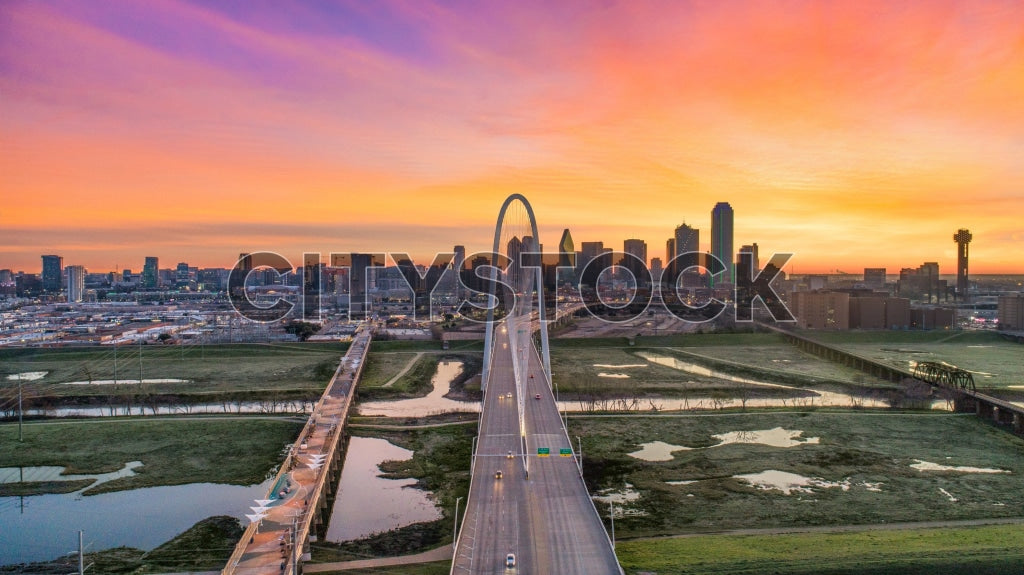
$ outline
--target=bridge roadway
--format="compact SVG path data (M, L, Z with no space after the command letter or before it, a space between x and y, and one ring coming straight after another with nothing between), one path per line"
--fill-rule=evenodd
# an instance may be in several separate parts
M518 338L519 346L512 345L508 330L496 328L492 366L485 394L478 439L472 464L472 483L451 572L455 574L509 574L513 573L574 575L622 574L611 543L583 482L575 453L570 457L561 457L559 451L572 449L550 388L545 382L540 359L525 326ZM527 365L522 400L516 390L512 352L516 346L528 356L520 365ZM509 552L516 556L516 568L507 569L505 560ZM519 407L523 408L525 437L520 432ZM536 450L546 446L550 451L550 457L539 457ZM503 472L501 480L494 477L497 471Z
M282 464L273 484L264 499L268 502L263 510L265 514L259 522L249 524L223 570L221 575L296 575L300 572L304 548L308 546L311 532L326 525L330 515L329 496L336 485L341 466L339 446L355 386L361 373L372 336L368 324L364 324L357 334L295 443Z

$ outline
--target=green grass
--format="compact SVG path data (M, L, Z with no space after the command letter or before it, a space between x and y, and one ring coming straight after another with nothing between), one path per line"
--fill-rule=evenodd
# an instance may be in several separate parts
M635 348L653 347L679 347L702 346L743 345L761 345L777 343L782 337L774 333L695 333L659 336L642 336L635 338ZM551 349L570 349L612 347L629 347L627 337L566 338L552 338L549 343Z
M264 391L300 390L314 395L326 386L348 344L329 343L315 344L267 344L191 346L161 345L121 346L116 353L109 347L70 348L58 349L24 348L0 350L0 399L16 393L17 383L6 376L26 372L46 371L47 375L40 380L24 382L25 392L30 397L106 396L110 395L175 394L193 395L242 391L248 393ZM115 363L117 379L139 379L141 353L142 379L185 379L189 383L159 383L104 385L62 385L66 382L115 379Z
M376 353L370 352L367 357L359 383L359 388L369 388L382 386L399 373L417 354L410 352L400 352Z
M158 573L209 570L218 570L224 567L243 532L241 524L236 518L225 516L217 516L200 521L190 529L146 554L145 559L146 567L142 570L133 572Z
M892 390L893 384L848 367L833 363L801 351L774 334L726 334L721 337L710 334L699 337L718 341L717 345L701 345L693 347L654 348L648 347L587 348L581 347L552 349L552 373L561 393L596 393L600 395L681 396L695 391L700 394L719 393L727 397L735 397L743 393L753 396L801 395L795 392L731 381L717 375L699 375L650 362L639 355L652 353L669 356L723 374L759 381L813 389L846 391L853 389ZM629 378L608 378L598 376L602 372L627 374ZM597 365L626 365L643 363L644 367L614 368ZM721 345L722 340L734 341L733 345Z
M1019 574L1024 560L1024 531L1020 525L996 525L964 528L882 530L842 533L816 533L765 535L717 535L618 542L616 550L620 562L627 574L651 572L661 575L679 574L768 573L781 575L812 574L975 574Z
M992 518L1019 515L1024 499L1024 440L970 416L876 412L840 413L828 412L796 413L768 413L658 417L569 418L569 435L583 437L584 473L591 492L609 488L621 490L628 482L640 493L640 499L627 505L633 515L616 519L616 530L623 538L750 528ZM643 443L657 441L694 448L714 446L716 433L770 429L777 427L803 431L802 437L820 437L820 443L781 448L752 444L735 444L676 452L671 461L647 462L628 455ZM836 482L849 481L850 489L814 488L813 493L792 493L758 489L732 476L766 471L777 470ZM917 459L948 465L1000 468L1012 473L986 474L917 471L909 466ZM865 483L882 483L880 492L869 491ZM669 485L665 481L698 480L688 485ZM949 492L959 500L952 503L939 489Z
M1004 389L1013 385L1024 385L1024 345L1007 341L992 332L960 332L946 335L942 338L900 341L895 342L884 339L874 340L852 337L848 340L834 338L829 344L842 349L902 369L910 370L911 362L945 362L972 372L975 384L980 389ZM819 334L809 334L816 339Z
M295 438L303 425L294 421L262 418L236 419L150 419L144 420L110 419L94 422L31 424L24 427L24 442L19 442L17 424L0 425L0 461L5 466L65 466L68 474L106 473L120 469L129 461L143 461L143 466L135 470L137 475L104 483L91 490L87 494L154 486L204 482L250 485L263 481L281 460L282 449Z
M372 340L370 347L369 353L392 352L408 352L431 351L441 351L442 345L440 341L430 340Z
M437 370L440 356L436 354L423 354L418 358L410 369L390 387L382 387L387 380L381 382L379 377L375 377L376 386L357 386L358 399L363 401L385 399L403 399L426 396L432 389L432 379ZM407 354L401 354L408 361ZM399 372L404 365L394 372Z

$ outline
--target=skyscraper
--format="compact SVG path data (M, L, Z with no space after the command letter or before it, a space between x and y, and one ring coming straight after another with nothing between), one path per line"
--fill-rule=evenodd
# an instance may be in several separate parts
M567 227L563 232L558 244L558 268L556 274L556 283L561 284L565 282L575 283L576 254L573 240L570 231Z
M666 240L666 254L664 266L664 270L662 274L662 278L675 278L676 274L676 266L673 260L676 255L676 239L673 237Z
M699 229L694 228L684 223L675 229L675 253L673 257L689 252L699 252Z
M159 269L158 258L150 256L145 258L144 269L143 267L141 286L144 289L155 289L159 287Z
M699 253L699 229L690 226L684 223L679 226L675 229L675 247L676 251L675 256L691 252L695 253ZM682 267L678 261L672 268L673 276L683 275L682 285L688 287L698 287L702 282L700 269L692 268L686 269L686 264L691 262L682 263ZM699 256L697 261L704 264L704 258Z
M720 202L715 205L711 213L712 222L711 227L711 254L720 260L725 266L725 270L711 277L712 287L717 283L735 283L735 276L733 258L734 211L728 202Z
M646 268L648 262L647 257L647 244L643 240L637 239L628 239L624 241L624 253L635 256L637 261L627 257L625 266L633 275L639 283L645 281L646 276L644 268Z
M84 266L76 265L66 267L67 279L67 302L82 302L84 293L84 283L86 272Z
M637 239L628 239L624 241L624 252L635 256L646 266L648 262L647 257L647 244L643 240Z
M453 248L454 255L451 264L451 271L446 272L447 279L445 281L447 291L457 299L461 298L463 292L460 278L465 265L466 249L464 245L455 245Z
M610 261L607 262L600 259L608 250L604 249L603 242L599 241L597 242L582 242L581 247L581 256L577 262L577 275L580 279L581 283L596 287L597 281L601 273L606 267L610 266ZM587 274L583 274L583 269L587 270ZM600 261L590 264L595 259Z
M957 288L957 297L962 300L966 301L968 297L968 287L969 283L968 272L968 246L972 239L972 234L966 229L959 229L957 233L953 236L953 240L957 243L958 249Z
M758 251L758 244L756 243L747 245L743 245L738 252L741 254L746 253L751 254L750 260L751 262L751 270L745 270L752 272L751 279L757 275L760 270L760 267ZM738 262L742 260L742 257L736 260ZM739 276L738 271L735 275Z
M56 293L62 291L63 258L57 255L42 255L42 290Z

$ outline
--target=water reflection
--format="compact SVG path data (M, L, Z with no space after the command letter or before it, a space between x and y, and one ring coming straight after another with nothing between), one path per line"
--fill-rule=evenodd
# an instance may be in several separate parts
M432 521L441 518L441 513L434 504L428 492L412 487L417 483L416 479L388 479L380 477L379 463L389 460L403 461L411 458L413 452L394 445L385 440L377 438L351 437L346 455L339 487L339 494L333 508L326 539L335 542L349 541L419 522Z
M689 396L681 398L652 397L632 398L602 398L558 402L559 409L564 412L629 411L678 411L770 407L796 408L833 407L858 407L891 408L889 401L872 397L820 390L807 389L731 376L661 355L643 352L637 354L652 362L694 373L754 385L784 389L802 395L798 397L733 397ZM440 363L432 382L433 390L426 397L402 400L366 402L358 406L360 415L394 417L421 417L454 412L480 412L480 401L458 401L444 397L461 368L461 362L451 361ZM927 403L934 410L951 410L953 406L944 400L934 400ZM865 394L874 391L865 388Z
M130 405L118 404L101 407L73 407L26 409L25 415L31 417L95 417L207 414L310 414L314 402L302 400L286 401L234 401L218 403L147 406L138 404Z
M91 479L95 481L78 491L82 491L112 480L136 475L134 470L144 464L140 461L133 461L125 464L122 469L112 472L100 474L64 474L65 467L61 466L6 467L0 469L0 484L26 482L77 481L75 480Z
M243 519L255 499L261 498L270 486L270 480L258 485L244 486L203 483L146 488L87 496L80 493L43 495L24 497L0 497L0 565L51 560L77 548L79 530L84 530L84 539L92 552L122 545L149 550L167 541L205 518L217 515L227 515Z
M440 361L431 382L433 388L426 397L412 399L385 401L375 401L363 403L358 406L359 414L366 416L417 417L442 413L460 411L480 411L480 402L474 401L458 401L443 397L451 391L451 384L463 368L463 363L458 361Z

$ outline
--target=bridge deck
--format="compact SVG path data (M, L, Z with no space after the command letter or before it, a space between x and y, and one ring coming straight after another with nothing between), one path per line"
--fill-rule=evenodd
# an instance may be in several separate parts
M516 387L509 334L499 329L495 337L494 355L490 378L485 395L477 446L472 466L473 476L467 505L452 567L452 573L496 573L621 574L607 534L589 496L551 391L545 381L540 361L527 333L521 346L529 356L521 393ZM510 552L516 556L516 568L506 570L506 557ZM524 434L520 432L519 405L523 408ZM547 447L551 455L539 458L538 448ZM502 472L502 479L495 478L497 470Z
M371 332L365 326L356 336L284 462L273 485L264 499L268 500L266 514L260 522L249 525L221 573L225 575L236 574L257 574L290 575L296 573L301 554L327 490L331 489L332 469L338 462L338 448L352 397L352 392L362 368L371 338Z

